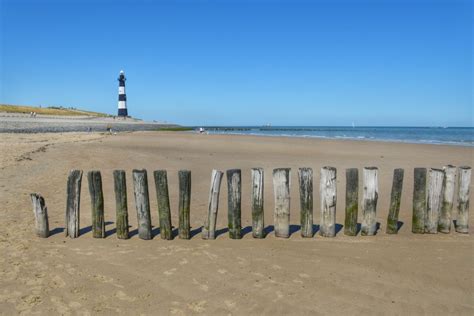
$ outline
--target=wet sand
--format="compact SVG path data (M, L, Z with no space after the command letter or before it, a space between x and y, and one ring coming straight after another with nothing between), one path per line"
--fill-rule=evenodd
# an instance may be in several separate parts
M411 204L414 167L441 167L446 164L474 165L474 149L467 147L373 142L195 134L164 132L136 132L113 135L89 133L39 134L2 134L0 176L0 216L3 226L0 232L0 313L7 315L18 313L109 314L120 312L124 314L232 314L438 314L472 315L474 311L473 292L474 273L473 215L470 220L470 234L415 235L411 233ZM297 184L297 167L314 168L314 224L319 224L319 169L327 165L337 167L337 223L344 223L345 168L379 166L379 200L376 219L382 226L375 237L346 237L341 229L335 238L301 238L299 228L299 196ZM192 170L191 224L194 234L192 240L163 241L158 234L152 241L141 241L136 234L136 214L132 187L131 170L148 169L152 223L159 225L152 170L167 168L173 225L178 225L177 205L178 169ZM273 225L273 192L271 174L273 168L291 167L291 214L292 234L289 239L275 238L272 231L264 240L253 239L250 230L250 171L252 167L265 167L265 221L267 226ZM90 201L85 174L82 183L81 218L82 236L73 240L63 236L67 173L73 169L101 170L104 190L107 239L93 239L90 230ZM222 233L213 241L202 240L199 233L207 208L211 169L227 170L232 168L242 168L242 224L245 234L242 240L230 240L224 229L227 225L227 184L223 180L217 224ZM130 240L118 240L114 232L115 208L112 172L115 168L127 171L129 219L133 235ZM393 168L405 168L405 174L400 215L402 226L398 235L385 234ZM53 235L47 239L36 238L29 192L40 192L46 199Z

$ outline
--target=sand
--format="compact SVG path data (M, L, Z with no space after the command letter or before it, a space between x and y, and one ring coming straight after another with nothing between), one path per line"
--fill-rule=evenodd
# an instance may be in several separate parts
M110 128L114 131L124 132L127 131L155 131L162 128L166 128L177 127L177 125L164 122L156 122L158 121L148 122L133 118L106 117L82 116L76 115L72 116L58 115L43 115L39 114L33 118L29 114L0 112L0 133L52 133L75 132L105 132Z
M267 137L209 135L163 132L138 132L113 135L78 133L52 134L2 134L0 177L0 313L7 315L19 313L66 314L169 314L176 315L199 314L237 315L242 314L445 314L474 315L473 284L474 250L472 237L474 222L471 215L469 235L456 234L418 235L411 234L411 204L414 167L440 167L445 164L474 165L474 149L468 147L353 141L340 141ZM338 168L338 184L337 223L344 224L345 168L377 165L380 169L380 187L377 219L381 224L381 231L374 237L347 237L340 231L335 238L316 237L309 239L300 238L297 167L312 167L315 171L315 224L319 223L319 170L324 164ZM131 170L145 167L148 171L153 224L159 224L151 171L166 168L168 173L173 225L177 226L177 170L192 169L191 224L195 236L190 240L163 241L157 235L152 241L142 241L135 235L129 240L118 240L113 232L115 216L112 170L119 169L127 170L129 216L132 232L136 227L136 214L132 190ZM246 233L242 240L230 240L224 231L213 241L202 240L198 231L206 213L210 177L212 168L220 169L241 168L243 179L242 223ZM290 239L275 238L272 232L263 240L254 240L248 230L250 224L250 167L265 167L265 220L267 225L273 225L273 197L271 170L277 167L292 167L292 195L291 222L294 226ZM108 238L93 240L90 230L90 200L85 177L82 186L81 218L82 236L73 240L63 236L67 173L73 168L102 170ZM400 217L404 223L398 235L386 235L385 230L393 168L406 168ZM53 235L48 240L35 237L30 192L39 192L46 198ZM220 230L227 226L227 185L223 182L217 226Z

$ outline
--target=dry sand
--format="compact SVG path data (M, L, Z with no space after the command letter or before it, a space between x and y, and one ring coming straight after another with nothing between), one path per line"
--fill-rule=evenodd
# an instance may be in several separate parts
M440 167L445 164L473 165L474 148L462 147L349 141L210 135L159 132L139 132L111 136L75 133L22 135L2 134L0 181L0 313L8 315L18 313L67 314L204 314L292 314L437 314L474 315L473 284L473 215L470 220L471 234L415 235L411 233L411 204L414 167ZM338 187L337 222L343 224L345 168L374 165L380 168L380 189L377 216L382 228L375 237L347 237L340 231L335 239L317 236L304 240L296 230L289 239L276 239L272 233L263 240L254 240L248 232L242 240L230 240L225 232L213 241L204 241L198 233L190 240L162 241L158 235L152 241L142 241L135 235L129 240L118 240L113 232L115 216L112 170L124 168L127 172L130 225L136 229L136 215L132 190L131 172L135 167L148 169L153 225L158 223L152 171L161 168L168 170L173 225L177 226L177 170L192 169L191 225L195 233L201 225L206 211L211 169L241 168L243 177L242 226L251 226L249 193L251 167L265 167L265 218L267 226L272 224L273 199L271 169L278 167L292 167L292 196L291 223L297 226L299 206L296 172L298 167L312 167L315 171L315 224L319 224L319 168L325 165L338 167ZM108 237L102 240L92 238L90 231L90 201L85 176L82 189L81 224L84 233L77 239L65 238L62 230L64 226L65 190L67 175L71 168L102 170ZM398 235L385 235L385 227L393 169L399 167L406 168L400 218L404 223ZM47 239L35 238L29 192L40 192L46 198L53 235ZM227 185L223 182L217 228L227 227Z

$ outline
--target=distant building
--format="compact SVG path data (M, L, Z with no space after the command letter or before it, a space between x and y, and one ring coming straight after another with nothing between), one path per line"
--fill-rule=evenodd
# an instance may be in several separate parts
M121 70L120 73L118 80L119 81L119 85L118 112L118 116L124 117L128 116L128 113L126 105L126 101L125 84L126 79L123 70Z

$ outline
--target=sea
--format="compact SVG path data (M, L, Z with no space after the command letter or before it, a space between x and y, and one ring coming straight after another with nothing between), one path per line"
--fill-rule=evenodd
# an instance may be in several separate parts
M462 146L474 146L474 127L371 127L367 126L347 127L303 126L227 126L223 127L209 126L204 128L208 134L224 134L247 135L297 137L331 139L339 139L394 142L436 144L444 144Z

